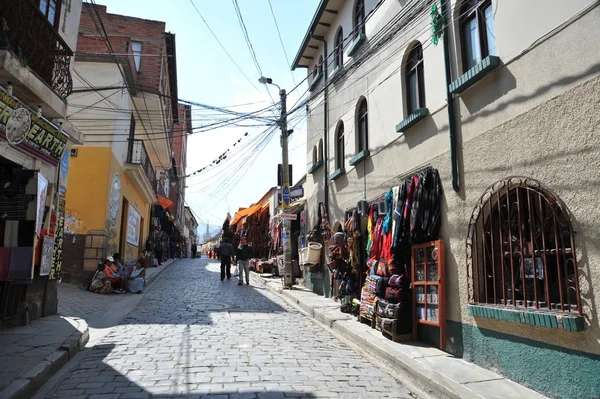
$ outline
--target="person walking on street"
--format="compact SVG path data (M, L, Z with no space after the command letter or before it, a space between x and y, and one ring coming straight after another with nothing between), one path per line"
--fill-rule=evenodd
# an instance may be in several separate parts
M162 266L163 256L163 246L161 241L160 238L156 240L155 245L155 256L158 262L159 267L161 264Z
M245 238L242 238L240 244L241 244L236 253L236 261L238 265L238 272L239 278L238 285L242 285L244 278L244 273L246 277L246 284L249 285L249 259L251 259L253 255L252 252L252 247L248 246Z
M219 253L221 264L221 281L225 280L224 279L226 273L228 281L231 277L231 259L235 254L235 250L233 246L230 242L229 238L225 238L223 242L219 248Z

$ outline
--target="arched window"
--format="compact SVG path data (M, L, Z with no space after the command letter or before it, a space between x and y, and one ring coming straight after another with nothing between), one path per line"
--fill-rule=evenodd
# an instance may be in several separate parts
M318 73L323 73L323 58L322 54L319 58L318 63Z
M314 146L312 152L312 164L313 166L317 164L318 160L317 155L317 148L318 147Z
M409 115L416 111L417 109L425 107L425 90L423 64L423 51L420 43L416 43L410 50L406 63L405 72L406 95L407 113Z
M581 312L576 253L572 226L567 210L559 198L532 178L513 177L494 184L482 195L470 219L467 241L467 255L468 271L471 276L470 299L475 303L507 306L577 314Z
M488 55L497 55L496 42L493 17L493 8L490 0L465 0L460 9L460 30L463 70L465 72L472 68Z
M356 119L357 149L357 153L368 149L368 113L367 102L364 97L359 100L357 108Z
M343 169L345 164L344 159L345 155L344 140L344 127L343 122L339 122L336 132L336 144L335 148L336 148L335 152L336 156L336 169Z
M353 35L355 38L361 34L365 34L365 11L364 0L356 0L354 11L353 30Z
M319 141L318 154L318 159L319 161L323 161L324 159L324 150L323 145L323 141L322 137Z
M343 29L340 27L336 35L335 44L334 54L335 62L335 67L342 67L343 65Z
M312 76L313 80L316 79L318 72L318 65L315 65L312 72Z

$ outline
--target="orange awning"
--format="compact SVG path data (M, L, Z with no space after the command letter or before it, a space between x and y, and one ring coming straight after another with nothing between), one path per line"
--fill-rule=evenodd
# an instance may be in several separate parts
M247 208L242 209L237 212L236 212L234 220L231 223L231 225L237 224L239 222L244 218L254 214L255 213L262 208L262 204L257 204L259 205L254 205Z
M157 198L159 203L163 209L166 209L170 207L173 203L171 200L160 195L158 195Z

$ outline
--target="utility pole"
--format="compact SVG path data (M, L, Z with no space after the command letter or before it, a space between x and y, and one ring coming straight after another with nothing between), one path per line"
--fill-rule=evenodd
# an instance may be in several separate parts
M281 89L278 85L274 84L271 78L261 76L258 83L265 84L271 84L278 87L279 91L281 106L281 113L279 123L281 130L282 162L282 176L281 199L281 213L283 221L282 242L284 261L284 286L287 288L292 288L293 284L291 237L291 221L283 215L289 211L290 199L290 183L288 153L288 137L286 99L287 95L285 89Z
M287 111L286 106L286 93L285 89L280 89L281 116L280 119L282 156L282 197L281 210L283 214L289 210L290 192L288 148ZM291 289L293 285L292 257L290 237L291 233L291 221L286 218L283 220L282 243L284 259L284 286Z

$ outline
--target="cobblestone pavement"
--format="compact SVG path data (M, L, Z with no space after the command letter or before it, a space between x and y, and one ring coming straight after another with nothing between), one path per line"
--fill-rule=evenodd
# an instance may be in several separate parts
M236 278L220 282L216 262L186 259L175 263L145 294L139 305L97 345L87 351L86 355L49 395L56 398L108 399L112 398L275 398L294 397L317 398L409 398L414 396L389 374L374 365L319 326L258 285L238 286Z

